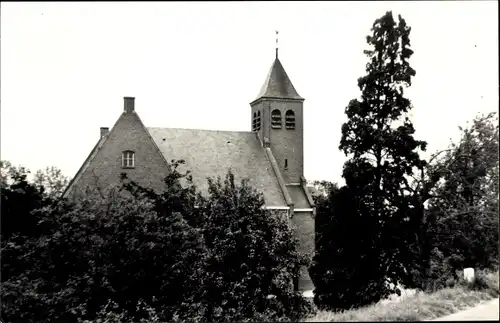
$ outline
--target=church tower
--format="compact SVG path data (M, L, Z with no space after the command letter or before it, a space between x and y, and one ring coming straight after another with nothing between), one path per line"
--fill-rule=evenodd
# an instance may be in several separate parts
M252 131L256 133L267 153L285 200L288 207L288 214L299 242L298 251L312 260L315 247L315 206L314 201L307 187L304 175L304 134L303 107L304 99L298 94L278 57L278 49L276 49L276 56L263 85L256 99L250 103L251 109ZM302 291L313 291L314 286L308 272L308 268L304 265L301 269L301 274L295 286Z
M263 85L256 99L250 103L251 109L252 131L257 132L260 139L264 145L270 147L277 162L284 180L288 184L296 184L301 183L301 177L303 177L304 161L303 146L303 105L304 99L297 92L289 78L278 56L278 49L276 49L276 56Z

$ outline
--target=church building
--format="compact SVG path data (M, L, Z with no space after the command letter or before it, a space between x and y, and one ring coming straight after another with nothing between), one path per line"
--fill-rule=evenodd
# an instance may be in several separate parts
M206 193L208 185L206 178L224 177L230 168L237 183L246 178L251 186L263 193L266 208L286 213L294 225L300 244L300 250L311 257L314 251L315 231L314 223L315 206L304 175L304 99L298 94L278 57L278 49L276 56L258 96L250 104L249 123L252 131L220 131L193 129L159 128L145 127L139 116L140 108L136 109L133 97L124 97L124 108L115 124L111 129L104 127L100 128L100 138L64 193L65 197L77 197L87 186L98 185L104 189L115 186L119 183L120 173L126 173L128 177L143 186L158 190L164 187L163 180L169 172L169 161L184 159L186 161L178 170L190 170L195 184L199 190ZM298 290L306 291L314 288L306 268L303 267Z

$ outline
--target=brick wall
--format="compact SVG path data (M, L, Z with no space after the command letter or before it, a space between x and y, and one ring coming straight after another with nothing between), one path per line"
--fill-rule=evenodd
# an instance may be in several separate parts
M261 129L259 132L261 138L267 137L270 141L270 146L277 161L283 177L286 183L300 183L300 178L303 174L303 103L300 101L272 99L264 99L252 106L252 112L261 111ZM282 120L282 129L272 129L270 123L271 111L275 109L281 110ZM291 130L285 128L285 114L289 109L295 112L295 129ZM287 159L288 166L285 171L285 159Z
M113 128L109 133L108 137L87 168L80 178L75 184L75 190L72 194L79 194L88 186L99 185L102 189L106 190L119 184L120 173L126 173L129 178L137 182L141 185L158 190L164 187L163 180L168 173L168 169L163 157L152 141L137 114L133 111L129 111L122 114ZM126 150L134 151L135 155L135 167L128 169L122 168L122 152Z

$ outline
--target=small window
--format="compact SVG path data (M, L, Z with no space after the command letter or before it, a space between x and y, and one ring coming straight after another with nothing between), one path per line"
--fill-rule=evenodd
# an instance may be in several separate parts
M277 109L276 109L272 111L271 116L271 124L272 128L276 129L280 129L282 128L281 111Z
M284 168L286 171L288 168L288 161L289 160L285 159Z
M292 130L295 129L295 115L293 111L292 110L288 110L285 115L285 125L286 129Z
M135 155L133 151L124 151L122 154L122 167L125 168L131 168L135 167Z
M257 112L256 125L256 130L259 131L261 127L261 115L260 111Z

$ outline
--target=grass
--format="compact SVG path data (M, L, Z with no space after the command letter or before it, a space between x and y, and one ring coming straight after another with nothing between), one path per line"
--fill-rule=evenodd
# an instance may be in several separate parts
M428 294L420 293L397 302L379 302L376 304L361 308L340 312L318 311L316 315L305 320L307 322L327 322L350 321L415 321L430 320L451 314L477 305L483 301L489 300L498 297L499 293L499 270L492 272L477 272L477 284L473 287L468 287L463 284L459 284L452 288L447 288Z

